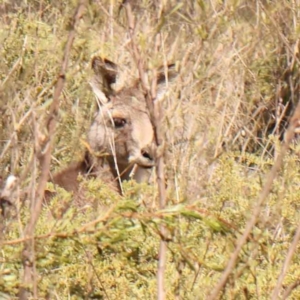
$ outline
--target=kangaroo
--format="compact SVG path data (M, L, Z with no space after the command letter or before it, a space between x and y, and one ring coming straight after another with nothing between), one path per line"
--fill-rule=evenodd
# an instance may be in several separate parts
M52 179L53 183L58 185L69 191L77 192L79 187L77 179L78 175L99 177L104 181L112 185L113 188L122 194L121 182L131 178L139 182L147 181L150 175L149 171L154 165L156 146L154 140L154 132L147 107L145 97L138 80L131 86L116 90L115 87L119 78L118 66L107 59L103 59L99 57L93 57L91 66L94 72L94 76L90 83L98 104L98 109L88 133L88 141L91 151L86 151L84 158L81 162L72 164L64 170L56 174ZM173 65L168 67L168 73L160 72L157 77L157 98L161 98L164 94L166 90L166 81L175 77Z

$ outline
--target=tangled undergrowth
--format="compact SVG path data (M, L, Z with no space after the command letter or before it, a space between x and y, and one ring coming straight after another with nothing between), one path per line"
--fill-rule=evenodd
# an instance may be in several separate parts
M138 45L150 70L167 62L173 62L179 70L179 79L165 100L166 157L168 189L168 206L162 210L158 210L156 185L137 184L133 182L124 182L124 197L113 192L102 182L81 178L81 184L86 191L86 203L77 204L72 194L60 188L50 203L45 204L36 228L34 243L34 283L39 299L155 299L157 291L158 244L161 239L160 225L165 224L167 231L166 241L168 246L165 281L167 299L205 299L216 285L249 220L276 156L287 125L298 101L299 87L299 4L294 1L190 1L169 1L163 4L163 17L157 25L153 20L161 1L142 1L132 8L138 20ZM39 178L39 159L35 157L36 147L46 133L43 125L53 99L53 91L58 76L72 16L77 5L76 1L29 1L4 2L0 4L0 70L0 174L3 181L10 173L22 178L14 197L14 207L9 209L9 216L1 219L0 296L4 299L17 299L23 273L22 256L25 228L30 216L29 203ZM128 25L120 1L89 1L77 28L66 76L66 84L62 94L51 167L53 173L81 157L86 145L86 133L94 115L96 104L88 83L91 74L90 61L94 55L106 57L122 66L127 81L136 78L138 73L129 47ZM220 294L221 299L270 299L300 222L299 147L295 139L268 196L264 202L257 222L240 253L237 262ZM299 299L299 250L295 248L291 262L286 269L278 298ZM153 58L153 36L160 31L163 37L162 53ZM48 190L55 188L49 183Z

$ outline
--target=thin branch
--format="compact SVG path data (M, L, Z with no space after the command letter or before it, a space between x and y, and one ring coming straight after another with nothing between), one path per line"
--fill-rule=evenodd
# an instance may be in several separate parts
M67 68L69 57L70 52L74 41L76 32L75 28L78 22L81 18L84 12L85 5L85 1L81 0L76 10L75 14L73 18L72 29L70 30L67 42L64 53L64 55L60 72L54 92L53 101L50 108L49 116L46 122L46 126L48 133L48 138L44 142L42 147L40 162L41 160L41 175L38 184L35 208L35 213L31 217L30 221L26 230L26 233L30 234L33 230L38 219L42 206L42 202L45 188L50 168L52 145L54 138L57 120L57 117L60 104L59 99L63 89L65 81L65 76Z
M163 113L160 102L155 101L157 84L157 77L156 70L153 71L153 77L150 89L147 75L145 69L145 65L141 54L135 40L135 18L129 1L125 1L123 4L125 8L128 22L129 32L131 43L132 53L138 69L143 91L144 91L147 106L150 113L150 117L154 132L156 143L158 147L163 147L163 142L164 138L162 128ZM165 241L166 231L164 224L162 224L160 228L161 234L161 239L159 248L157 278L157 298L161 300L165 299L165 290L164 281L166 260L167 242ZM166 204L166 195L164 163L163 155L159 155L156 159L156 167L157 181L159 196L159 205L160 209L164 209ZM154 56L158 52L160 44L160 34L158 33L155 37L155 43ZM162 11L160 8L157 19L159 19Z
M282 297L283 300L287 299L290 295L292 291L300 285L300 280L298 280L296 281L287 287L286 291L285 292Z
M251 219L247 223L243 234L237 242L237 245L228 262L227 266L222 275L218 283L215 287L212 292L206 299L211 300L217 299L219 294L226 284L228 280L229 276L236 265L238 260L239 253L249 237L254 226L255 226L263 204L270 192L274 181L282 165L284 157L288 150L289 146L291 142L294 137L295 129L299 126L300 116L300 102L299 102L294 113L292 117L288 128L285 135L285 139L281 147L281 150L276 159L272 168L267 176L266 182L258 198L257 204L253 211Z
M293 256L297 248L297 245L299 241L300 237L300 224L299 224L292 243L289 248L289 250L282 267L282 269L277 281L277 283L273 291L271 300L275 300L278 299L280 288L281 290L282 283L287 271Z
M73 231L69 233L54 232L52 231L46 234L34 236L38 240L51 237L71 237L78 234L89 232L99 224L99 223L107 221L112 215L118 204L116 203L108 209L105 214L100 216L96 219L85 224ZM123 212L122 213L118 212L117 215L123 218L133 219L140 220L151 220L158 219L162 220L170 216L176 217L181 215L183 211L177 210L179 211L172 212L158 211L149 213L145 213ZM221 226L223 226L229 230L233 230L236 232L241 233L235 226L207 211L199 209L195 204L190 206L186 206L186 209L190 211L199 213L204 218L207 216L211 216L220 222ZM34 237L32 236L28 236L26 237L2 242L1 245L15 245L21 243Z
M58 78L54 92L53 99L50 109L49 116L46 121L45 127L47 128L48 134L47 138L43 142L40 148L41 150L38 154L40 160L41 170L41 174L38 183L35 200L32 204L32 209L30 219L25 230L25 237L33 237L34 235L35 227L41 212L45 189L49 174L51 159L51 153L55 132L58 112L60 104L60 98L65 82L65 76L68 64L70 53L76 33L76 26L83 15L86 4L86 0L81 0L78 5L72 20L71 27L65 49L60 72ZM28 299L28 294L26 288L33 283L34 251L32 238L24 243L23 257L24 275L22 284L19 291L19 299L23 300Z

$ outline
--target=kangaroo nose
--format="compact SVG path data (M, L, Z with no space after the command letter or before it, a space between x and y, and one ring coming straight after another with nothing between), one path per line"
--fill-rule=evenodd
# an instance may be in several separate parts
M151 161L153 161L153 158L150 153L143 149L141 152L143 157Z
M146 148L141 149L138 151L131 154L129 158L129 162L138 164L139 165L144 168L153 167L154 165L154 155L152 155L156 152L152 151L151 151L150 147L146 147Z

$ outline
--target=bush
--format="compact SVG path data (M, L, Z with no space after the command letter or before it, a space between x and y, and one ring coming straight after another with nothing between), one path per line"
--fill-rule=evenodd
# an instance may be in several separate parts
M155 299L157 291L158 246L161 239L160 224L167 226L166 299L205 299L219 280L253 211L262 188L276 156L288 122L298 100L299 70L297 4L289 1L240 1L168 1L163 7L161 20L154 22L159 8L156 1L141 1L133 7L138 26L137 42L149 70L167 62L175 62L181 76L165 101L166 160L168 183L168 206L162 210L158 210L156 185L125 183L123 198L110 190L102 181L80 179L87 196L83 203L77 203L72 194L60 189L50 203L44 206L35 231L33 266L38 299ZM15 299L23 279L22 251L24 246L24 230L30 215L29 203L39 179L39 161L35 154L39 141L46 133L45 122L53 97L53 93L73 15L77 5L76 1L35 1L0 3L1 84L0 93L0 172L2 179L11 174L21 177L10 217L2 218L0 289L6 299ZM85 146L86 132L92 120L96 104L88 85L91 56L100 55L120 64L128 80L138 76L129 42L127 21L123 7L110 1L90 1L77 27L66 76L66 84L62 93L54 148L52 154L51 173L61 169L73 160L81 159ZM268 197L263 203L258 220L241 251L236 265L221 292L223 298L266 299L272 294L299 223L298 203L299 193L298 145L295 140ZM291 299L298 299L300 295L297 285L299 274L298 252L294 250L294 255L286 272L280 291L282 297L290 293ZM153 57L154 37L160 31L164 40L159 55Z

